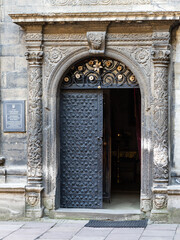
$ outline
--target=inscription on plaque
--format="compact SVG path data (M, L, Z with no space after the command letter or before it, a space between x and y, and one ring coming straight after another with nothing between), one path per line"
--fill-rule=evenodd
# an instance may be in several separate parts
M4 132L25 132L25 101L21 100L22 101L4 101L3 104L3 122Z

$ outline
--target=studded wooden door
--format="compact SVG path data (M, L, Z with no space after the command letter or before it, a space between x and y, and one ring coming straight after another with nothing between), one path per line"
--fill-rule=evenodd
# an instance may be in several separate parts
M79 90L61 90L60 117L60 143L61 147L60 152L60 207L65 208L102 208L103 195L102 192L103 183L102 178L102 146L103 124L103 95L102 91L86 90L83 91Z

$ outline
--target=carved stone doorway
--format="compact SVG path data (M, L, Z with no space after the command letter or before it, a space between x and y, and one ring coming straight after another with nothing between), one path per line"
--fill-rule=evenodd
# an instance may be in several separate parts
M111 141L117 142L111 138L110 129L108 125L110 126L110 119L104 117L104 122L102 117L110 115L108 107L103 107L103 98L104 100L104 105L109 102L108 97L110 93L110 88L114 94L117 89L131 90L131 96L135 97L135 92L139 87L136 79L131 71L123 64L115 60L98 58L84 60L74 65L66 72L61 86L60 109L60 158L60 207L65 208L102 208L103 204L103 197L106 201L110 201L111 196L111 160L113 158ZM120 167L119 158L123 151L117 148L118 162L116 158L117 165L114 169ZM137 152L132 153L126 151L126 155L130 155L134 154L134 160L137 159ZM120 137L121 133L117 133L117 137ZM107 141L108 143L106 148Z

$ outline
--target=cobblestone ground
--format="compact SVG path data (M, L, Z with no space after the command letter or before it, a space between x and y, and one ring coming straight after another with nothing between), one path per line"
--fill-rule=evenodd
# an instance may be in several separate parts
M157 224L147 225L146 229L138 228L135 229L131 228L95 228L83 227L89 221L69 220L61 220L57 221L53 220L52 221L38 222L0 222L0 239L7 240L34 240L38 239L43 240L51 240L55 239L62 240L180 240L180 225L176 224Z

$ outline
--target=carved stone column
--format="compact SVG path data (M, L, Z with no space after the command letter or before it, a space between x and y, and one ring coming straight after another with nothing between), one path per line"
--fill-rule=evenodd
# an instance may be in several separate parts
M167 44L154 44L152 52L152 58L154 65L154 120L154 130L153 128L154 136L154 147L153 170L153 209L151 213L151 221L167 221L167 196L168 174L168 167L169 169L168 162L168 70L170 51L170 46Z
M43 188L42 185L42 61L43 57L42 44L42 26L29 26L27 29L26 40L28 52L25 54L28 61L29 69L29 80L28 89L29 93L28 98L28 150L28 164L28 184L26 188L26 217L41 217L43 213L42 203L41 196Z

